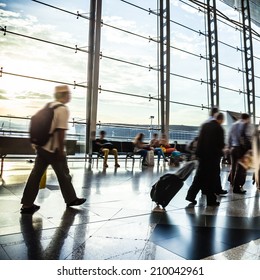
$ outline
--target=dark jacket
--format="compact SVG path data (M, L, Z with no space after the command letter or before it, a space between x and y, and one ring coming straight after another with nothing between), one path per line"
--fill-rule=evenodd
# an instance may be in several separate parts
M215 119L211 121L203 124L200 133L198 141L196 153L197 157L198 157L202 159L207 159L220 158L223 154L223 148L225 147L224 136L224 131L222 127Z

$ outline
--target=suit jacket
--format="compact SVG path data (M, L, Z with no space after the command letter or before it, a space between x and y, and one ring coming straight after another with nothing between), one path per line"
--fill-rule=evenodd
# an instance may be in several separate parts
M200 133L197 146L196 154L199 158L204 159L216 159L220 158L223 154L223 148L225 147L224 136L224 131L222 127L215 119L211 121L203 124Z

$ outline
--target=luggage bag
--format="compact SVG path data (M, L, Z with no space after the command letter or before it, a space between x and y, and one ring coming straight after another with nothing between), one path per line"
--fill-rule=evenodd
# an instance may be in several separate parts
M148 150L147 153L145 164L146 162L147 166L154 166L154 151L152 150Z
M152 187L150 194L151 199L159 206L160 204L165 210L165 208L169 203L175 195L176 195L183 185L185 180L187 179L194 169L196 165L195 161L192 161L187 163L174 174L170 173L164 175L160 177L160 178Z

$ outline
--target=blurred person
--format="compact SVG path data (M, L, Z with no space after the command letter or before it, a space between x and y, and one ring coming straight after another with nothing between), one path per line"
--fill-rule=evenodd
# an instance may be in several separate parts
M197 193L201 190L206 195L207 199L207 206L219 206L220 203L217 200L216 193L219 186L220 164L220 160L223 154L223 150L225 146L224 137L224 131L221 125L224 121L224 117L223 113L218 113L217 117L210 121L203 124L201 128L197 144L196 155L198 159L199 163L196 174L190 187L187 193L186 200L191 201L194 205L198 202L195 200Z
M219 112L219 108L217 107L212 107L210 111L209 118L207 119L205 123L208 122L213 121L211 120L216 120L217 115L218 117ZM216 194L219 195L225 195L229 192L228 191L223 189L222 187L220 174L219 173L219 177L218 182L219 180L218 186L216 190ZM224 157L224 154L223 155Z
M84 198L78 198L71 181L71 176L69 171L65 149L65 135L68 128L69 110L66 104L71 100L71 93L69 87L66 85L59 85L55 87L54 97L56 99L48 105L51 106L55 106L58 104L64 104L54 110L54 116L52 121L50 134L52 134L52 136L44 146L36 146L36 157L34 165L26 184L21 201L22 205L21 214L32 214L40 209L40 206L33 204L38 194L40 181L48 166L51 165L54 170L60 185L61 192L67 207L82 205L87 200Z
M159 141L160 146L164 151L167 154L172 154L172 152L176 151L176 149L170 145L166 134L164 132L161 136L161 137Z
M141 155L142 159L142 164L143 166L147 166L146 159L148 151L149 150L154 149L152 148L151 148L149 144L144 143L143 140L145 135L142 133L138 133L135 137L133 141L134 147L134 153L139 154Z
M155 133L154 132L153 137L150 142L150 147L154 148L154 153L158 155L158 166L159 164L161 156L163 158L165 162L168 162L168 160L167 160L163 151L161 147L160 149L160 144L159 142L158 135L159 134Z

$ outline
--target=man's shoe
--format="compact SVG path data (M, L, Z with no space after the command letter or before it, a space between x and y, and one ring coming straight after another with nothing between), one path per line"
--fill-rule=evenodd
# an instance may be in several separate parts
M84 203L85 201L86 203L86 199L84 198L77 198L77 199L70 203L67 203L67 207L76 206L78 206Z
M197 203L197 201L196 200L191 198L187 196L186 199L186 200L190 202L194 205L198 204Z
M228 191L223 189L218 192L215 193L218 195L225 195L229 192Z
M40 209L40 206L34 204L30 207L23 207L20 209L20 213L23 214L33 214Z
M233 190L233 193L240 194L246 194L246 190L243 190L239 189L237 190Z
M151 211L154 212L163 213L167 211L159 206L157 206Z
M219 206L220 204L220 202L216 201L214 202L207 202L207 206Z

